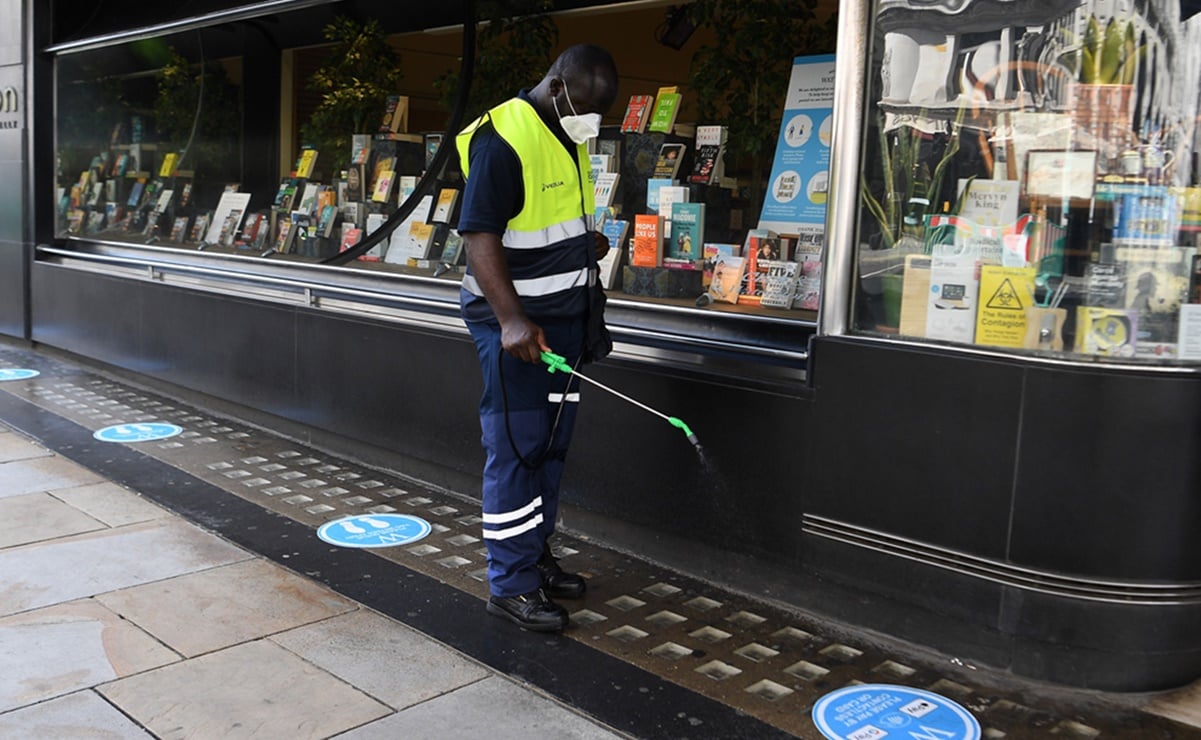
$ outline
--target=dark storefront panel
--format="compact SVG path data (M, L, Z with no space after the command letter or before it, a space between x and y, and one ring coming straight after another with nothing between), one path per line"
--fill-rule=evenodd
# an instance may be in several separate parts
M838 463L817 467L807 481L803 562L814 573L885 596L892 605L845 616L1026 675L1116 691L1161 688L1187 682L1201 669L1195 626L1201 618L1201 555L1193 535L1201 525L1197 491L1201 489L1201 469L1195 457L1179 451L1201 448L1197 425L1181 420L1179 410L1200 408L1201 379L1191 376L1164 378L1151 373L1117 374L1065 364L1031 365L993 357L964 357L932 349L894 347L882 363L878 347L852 340L827 338L815 342L816 430L811 451L815 459L834 458ZM1152 422L1142 435L1113 427L1135 417ZM904 605L916 606L934 619L896 620ZM978 635L947 629L943 621L983 627ZM846 414L855 405L872 413ZM886 367L886 378L869 378Z
M482 463L476 410L480 389L476 356L465 331L412 330L372 319L269 304L114 276L100 276L45 263L34 264L34 340L318 430L354 440L395 457L429 461L433 484L463 486L473 494ZM801 494L810 402L801 379L780 380L750 388L727 375L677 368L649 372L640 362L616 359L587 369L588 376L685 420L701 439L707 453L703 460L677 429L642 410L585 385L585 403L565 487L565 500L595 513L739 552L766 556L794 565L803 498Z
M806 509L813 514L844 521L993 558L1004 558L1019 431L1023 368L1007 361L983 362L941 353L897 351L882 363L877 348L846 342L818 339L822 353L814 368L812 381L818 402L817 436L812 442L824 452L810 479L815 485Z

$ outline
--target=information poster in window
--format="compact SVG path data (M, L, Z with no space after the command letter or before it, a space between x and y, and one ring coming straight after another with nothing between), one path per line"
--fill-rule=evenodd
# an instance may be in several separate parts
M782 234L798 234L801 243L821 245L824 239L829 183L829 172L835 61L835 55L795 57L789 83L774 160L758 227Z

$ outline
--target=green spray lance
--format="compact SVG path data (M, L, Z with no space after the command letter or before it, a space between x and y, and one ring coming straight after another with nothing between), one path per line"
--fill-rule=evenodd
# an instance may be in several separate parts
M566 361L565 357L544 350L541 354L541 360L548 365L548 372L553 373L558 371L570 374L616 396L661 418L682 431L704 461L703 449L696 436L686 424L679 418L664 414L599 382L584 375L571 367Z

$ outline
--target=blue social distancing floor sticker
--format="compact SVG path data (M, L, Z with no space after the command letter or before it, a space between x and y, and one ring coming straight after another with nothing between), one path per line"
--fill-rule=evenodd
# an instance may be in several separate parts
M169 438L182 433L182 428L174 424L160 423L133 423L113 425L98 430L93 434L94 438L101 441L123 443L151 441Z
M878 740L884 738L894 738L906 740L979 740L981 733L979 722L960 705L933 692L901 686L882 684L865 684L842 688L824 696L815 704L812 713L813 721L826 738L834 740Z
M405 514L372 514L346 517L325 523L317 531L318 538L328 543L345 547L360 548L378 548L405 545L422 539L431 532L431 525L426 521L418 517Z
M0 368L0 381L21 380L39 376L40 372L32 369L14 368Z

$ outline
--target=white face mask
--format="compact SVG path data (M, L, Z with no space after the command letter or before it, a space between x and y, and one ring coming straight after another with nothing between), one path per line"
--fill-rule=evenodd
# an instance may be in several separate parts
M577 144L585 144L588 140L598 136L602 118L599 113L577 114L575 109L564 81L564 92L573 115L559 115L556 99L551 99L561 126L570 140Z

